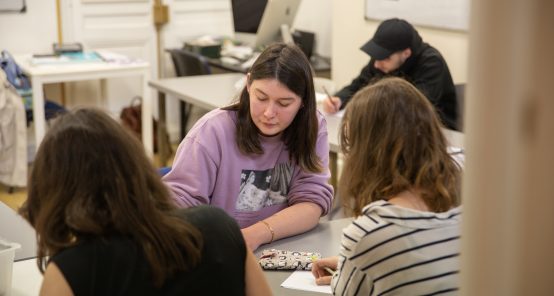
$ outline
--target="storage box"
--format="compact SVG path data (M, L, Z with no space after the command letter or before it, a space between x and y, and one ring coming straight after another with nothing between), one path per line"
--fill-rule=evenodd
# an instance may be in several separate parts
M9 296L11 293L12 279L13 261L14 263L15 250L21 247L18 243L11 243L4 240L0 238L0 296Z
M221 49L222 45L220 44L197 44L193 42L186 42L184 45L184 49L203 56L211 58L216 58L214 59L220 58L221 54Z

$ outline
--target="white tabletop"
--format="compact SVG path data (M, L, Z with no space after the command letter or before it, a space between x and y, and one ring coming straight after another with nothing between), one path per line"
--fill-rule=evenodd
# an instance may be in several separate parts
M36 256L36 237L35 232L31 225L26 221L11 208L0 201L0 237L12 242L20 244L21 248L16 250L15 255L15 260L30 258Z
M13 56L16 62L23 70L23 71L31 76L48 77L64 76L63 81L71 81L71 78L66 75L85 74L88 76L93 76L95 72L100 75L98 78L104 77L106 73L130 70L147 69L149 66L148 62L137 60L133 62L122 63L112 62L105 62L101 61L97 62L81 62L71 63L49 64L43 64L37 65L32 63L32 54L18 54ZM91 80L96 78L87 78ZM52 78L57 81L57 78Z
M221 74L167 78L148 82L150 86L168 95L173 96L188 103L210 110L231 104L240 90L240 81L246 75L238 73L230 73L226 74Z
M352 222L352 218L343 218L319 223L314 229L306 233L280 240L268 245L262 245L254 254L259 257L263 249L274 249L296 251L302 251L319 252L324 257L335 256L339 255L340 243L342 235L342 230ZM324 295L319 293L294 290L281 287L281 283L291 275L293 271L278 271L273 270L269 271L263 271L274 294L274 295L285 296L293 296Z

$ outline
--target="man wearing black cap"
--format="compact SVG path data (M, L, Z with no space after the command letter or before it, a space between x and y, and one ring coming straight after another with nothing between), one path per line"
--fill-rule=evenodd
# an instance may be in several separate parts
M455 89L447 64L439 52L428 44L423 42L417 31L406 21L394 18L384 21L380 24L373 38L360 48L371 57L369 64L364 67L358 77L328 100L324 100L324 110L329 113L334 113L343 108L357 91L367 85L385 76L396 76L405 78L423 92L435 107L446 128L456 129L457 115L457 105Z

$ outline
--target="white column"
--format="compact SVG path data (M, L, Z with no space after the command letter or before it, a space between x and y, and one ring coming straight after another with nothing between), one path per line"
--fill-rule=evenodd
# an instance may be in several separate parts
M38 150L41 142L45 134L46 127L45 118L44 98L43 83L42 78L38 77L31 76L31 80L33 97L32 101L33 107L33 118L35 130L35 150Z
M143 75L141 76L142 96L142 139L146 154L151 157L153 156L153 129L152 118L153 100L151 95L152 91L148 86L148 82L150 79L150 68L148 67L143 71Z
M473 0L472 4L472 16L470 32L469 71L466 96L465 129L466 162L463 186L463 203L464 207L462 245L462 295L552 295L554 274L554 53L554 1L548 0L489 0L485 1Z

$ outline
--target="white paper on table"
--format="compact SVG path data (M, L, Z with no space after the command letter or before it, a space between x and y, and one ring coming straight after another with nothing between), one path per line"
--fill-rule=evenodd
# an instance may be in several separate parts
M345 110L346 109L341 109L343 110L340 110L336 113L332 115L335 116L342 118L344 116Z
M315 93L316 103L319 104L323 103L324 100L328 98L328 96L324 93L317 92Z
M328 294L332 294L331 287L328 285L323 286L319 286L315 283L315 279L311 272L312 271L295 271L280 285L285 288L300 290L316 292Z
M319 109L322 110L323 110L322 106L323 102L329 97L325 94L316 92L315 94L316 100L316 104L317 104ZM328 114L324 112L327 116L334 116L342 118L344 114L344 110L346 109L343 109L333 114Z

